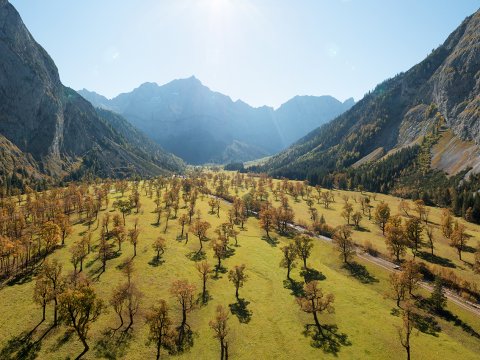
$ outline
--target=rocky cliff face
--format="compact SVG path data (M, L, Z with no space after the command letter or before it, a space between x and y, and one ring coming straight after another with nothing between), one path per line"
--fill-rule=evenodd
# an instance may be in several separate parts
M162 160L130 162L138 158L149 158L146 154L135 154L129 149L128 144L106 121L98 116L93 106L74 91L62 85L54 62L42 47L37 44L23 23L18 13L8 1L2 0L0 4L0 134L18 150L13 152L12 157L20 151L39 172L51 178L59 179L70 174L73 168L87 171L89 166L83 159L94 149L100 149L102 153L101 161L95 163L96 171L102 176L125 176L133 172L151 175L166 172ZM165 154L168 161L178 164L168 170L181 170L181 161L169 155ZM4 168L0 171L8 176L8 169Z
M271 159L264 168L274 174L301 177L306 177L313 174L317 178L332 172L347 168L378 149L383 148L386 153L392 150L418 143L423 136L437 130L451 129L453 135L462 140L480 144L480 11L466 19L448 38L445 43L435 50L423 61L406 72L386 81L379 85L348 111L330 123L312 132L290 148Z

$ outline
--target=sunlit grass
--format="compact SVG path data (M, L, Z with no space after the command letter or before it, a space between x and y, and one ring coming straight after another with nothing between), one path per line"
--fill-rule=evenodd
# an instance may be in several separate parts
M312 323L312 318L300 311L290 290L285 288L286 270L279 267L282 246L293 240L276 235L279 243L274 247L262 239L264 232L259 228L257 219L250 217L247 222L245 231L240 231L238 247L232 247L236 253L222 262L228 270L238 264L246 264L249 279L240 291L240 297L248 302L247 309L251 314L251 320L244 324L232 313L229 321L232 331L230 337L230 355L232 359L315 359L335 356L311 346L311 339L303 335L305 324ZM129 359L149 359L155 356L155 348L147 344L148 333L143 318L144 311L163 297L169 303L176 324L180 319L177 305L169 292L170 285L174 279L187 279L197 285L197 293L201 293L201 282L193 262L186 255L198 250L198 239L190 233L188 245L176 239L181 230L176 220L170 220L167 233L163 233L165 218L159 227L152 225L156 219L153 200L142 195L142 208L140 213L127 216L127 227L131 227L138 216L141 233L134 264L136 269L135 280L144 295L141 307L142 311L135 319L133 336L116 343L105 334L107 330L118 326L117 316L111 309L102 315L92 326L89 340L91 348L86 357L90 359L105 356ZM326 279L320 282L323 289L335 295L335 314L320 316L322 323L338 326L338 333L346 333L348 345L338 347L337 358L352 359L392 359L403 358L403 350L398 340L395 326L400 324L400 319L390 314L395 302L385 298L388 286L388 272L355 258L359 264L363 265L374 281L364 284L345 270L332 246L317 239L308 265L324 274ZM8 356L8 349L16 349L12 340L33 329L41 319L41 309L32 303L34 280L0 289L0 303L4 305L0 322L0 349ZM206 306L201 306L189 315L188 322L195 333L194 346L186 353L174 357L181 359L213 359L219 357L219 346L208 325L218 303L227 307L236 302L235 290L225 274L220 274L220 279L210 279L207 287L211 298ZM412 357L424 359L453 358L476 359L480 350L479 341L452 324L439 319L442 330L435 336L420 333L412 339ZM75 357L83 350L75 334L65 338L66 328L60 327L49 332L39 344L38 359ZM117 266L133 256L133 247L127 242L122 245L122 253L107 263L106 271L93 283L97 294L107 302L114 287L125 279ZM65 272L73 270L68 249L87 227L81 224L75 225L73 235L67 239L67 246L50 255L63 263ZM203 218L213 224L207 235L214 238L213 229L226 219L227 204L221 203L220 218L210 213L206 197L197 203ZM370 231L354 233L354 239L360 243L369 239L382 251L383 242L377 227L365 219L361 224ZM167 250L159 267L149 264L155 255L152 244L157 235L167 237ZM330 210L318 209L332 226L345 222L339 215L342 200L337 192L337 201ZM449 304L449 309L479 332L478 318ZM86 259L84 271L95 277L101 265L94 252ZM35 330L33 340L37 339L48 329L52 319L52 309L49 305L46 322ZM298 219L308 220L307 207L304 202L295 203L291 200ZM455 259L456 253L443 243L438 248L439 254ZM205 247L208 262L215 265L212 249ZM388 201L395 208L396 199L379 195L376 199ZM300 282L299 267L291 273L294 279ZM431 219L438 223L438 210L432 210ZM93 239L98 242L98 228ZM470 232L478 231L468 224ZM180 208L179 215L187 210Z

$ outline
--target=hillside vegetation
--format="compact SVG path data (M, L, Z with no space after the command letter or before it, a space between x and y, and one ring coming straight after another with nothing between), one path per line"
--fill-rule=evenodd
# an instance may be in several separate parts
M251 169L266 172L272 176L303 180L329 187L333 185L343 189L355 190L360 186L371 191L386 193L423 200L427 203L450 208L458 215L465 216L469 207L474 214L474 221L480 223L480 201L474 198L473 193L478 187L478 177L469 175L478 173L478 147L480 143L480 135L478 123L478 95L480 60L478 49L480 45L480 10L463 21L441 46L431 52L425 59L408 70L382 82L349 110L332 121L316 129L284 151L270 158L266 163ZM463 185L463 180L470 180L469 184ZM449 137L454 141L445 141Z

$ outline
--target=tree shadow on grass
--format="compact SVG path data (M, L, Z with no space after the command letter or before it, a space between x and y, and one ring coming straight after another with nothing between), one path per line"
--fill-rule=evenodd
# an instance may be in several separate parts
M185 352L189 350L194 344L194 338L199 335L195 333L191 330L191 329L189 325L187 323L184 335L183 343L179 344L177 340L176 345L175 354L180 354ZM178 332L179 328L177 328Z
M208 290L206 290L205 294L205 298L202 293L202 292L199 293L197 298L196 303L201 306L206 306L210 300L214 299L213 298L210 294Z
M418 307L438 316L448 322L452 322L454 326L460 327L463 331L472 336L480 340L480 333L478 332L468 324L463 321L459 317L448 310L444 309L437 311L434 310L430 300L422 298L416 302Z
M479 333L468 324L466 323L462 320L456 315L452 313L448 310L443 310L439 312L438 311L438 315L447 321L452 322L456 326L461 327L463 331L474 337L478 339L480 339L480 333Z
M73 329L67 329L55 342L51 347L49 350L52 352L58 351L61 347L65 345L71 339L75 332Z
M424 315L416 313L414 313L413 316L414 327L416 328L423 333L437 337L439 336L438 334L441 330L441 329L438 323L433 316Z
M5 284L8 286L20 285L25 284L31 281L32 281L33 277L38 273L38 266L34 266L34 267L24 270L18 274L17 274L13 277L7 280Z
M6 344L0 351L0 359L8 360L21 359L30 360L36 358L39 351L41 347L41 341L33 341L33 335L38 325L30 332L23 332L19 335L11 338Z
M178 242L183 242L183 241L187 239L185 238L187 237L178 235L177 234L176 239Z
M304 279L306 283L316 280L321 281L326 279L326 276L322 273L319 271L315 269L308 268L308 269L305 270L305 269L300 272L301 275Z
M354 230L360 232L372 232L369 229L361 226L357 227L353 227Z
M441 257L436 255L432 255L431 253L425 251L421 251L417 253L418 256L424 260L434 264L440 265L445 267L454 268L457 266L449 259Z
M261 240L262 239L263 240L273 247L276 247L278 245L279 241L276 237L262 236Z
M348 335L344 333L338 333L338 325L322 325L322 332L319 332L315 324L307 324L303 333L305 337L311 337L311 346L315 348L322 349L326 353L331 354L337 356L342 346L351 346L352 344L350 340L348 339Z
M344 263L343 268L349 271L351 275L352 276L361 282L365 284L371 284L380 281L369 273L366 267L356 262L351 262L349 263L345 264Z
M195 251L190 253L185 256L192 261L196 262L201 261L206 259L206 254L203 250L201 251Z
M250 322L252 315L252 311L248 309L248 305L251 303L243 299L239 299L238 303L230 304L229 306L231 313L234 315L239 319L240 323L246 323Z
M291 295L292 295L296 297L300 297L304 295L303 284L303 282L297 281L293 279L287 279L283 281L284 288L291 290Z
M157 267L165 263L165 260L161 257L154 256L148 263L150 266Z
M95 264L95 263L98 259L96 256L95 258L90 260L84 264L84 268L89 268Z
M218 275L220 274L224 274L227 272L227 268L221 265L219 267L217 263L214 267L213 273L214 273L211 277L212 279L217 280L223 277Z
M235 253L235 249L231 248L232 247L227 247L226 249L225 258L229 258L233 256Z
M101 337L97 341L94 346L95 356L99 358L114 359L123 358L125 355L128 348L133 337L131 332L125 332L123 331L118 333L114 330L110 329L103 331Z

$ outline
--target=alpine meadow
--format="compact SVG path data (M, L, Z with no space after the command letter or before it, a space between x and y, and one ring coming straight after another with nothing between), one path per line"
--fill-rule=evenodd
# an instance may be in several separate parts
M373 359L479 359L480 347L480 12L474 0L434 3L365 1L175 0L36 2L0 0L0 359Z

